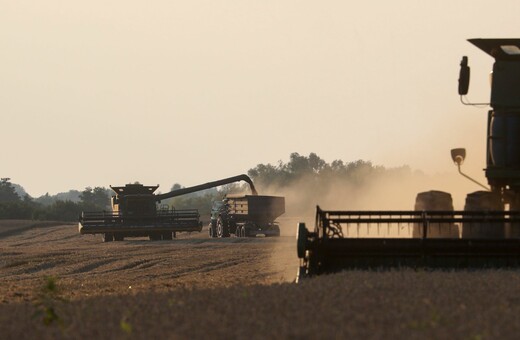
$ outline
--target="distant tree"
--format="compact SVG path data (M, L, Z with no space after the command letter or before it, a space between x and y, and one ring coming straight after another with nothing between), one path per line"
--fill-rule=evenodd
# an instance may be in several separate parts
M295 177L300 177L304 175L319 174L323 169L326 165L326 162L314 153L310 153L308 157L302 156L295 152L290 155L290 160L287 166L288 171Z
M70 190L67 192L57 193L56 195L52 195L52 196L47 193L46 194L41 196L34 199L35 202L45 205L50 205L59 200L64 201L70 201L75 202L77 203L81 201L80 196L81 192L77 190Z
M182 189L182 187L179 183L175 183L171 188L170 192L171 191L173 191L177 190Z
M378 176L395 173L404 174L410 174L410 169L406 166L394 169L386 169L381 166L375 166L369 161L358 160L351 162L345 162L341 160L335 160L329 164L314 153L310 153L309 156L303 156L295 152L290 154L289 162L285 163L280 161L277 165L267 164L259 164L254 168L248 171L249 176L253 179L255 183L261 186L271 186L284 187L292 185L296 181L303 180L308 181L312 181L318 189L322 183L332 178L344 180L352 185L357 186L374 179Z
M33 219L42 220L65 221L77 221L78 217L83 209L83 207L78 203L70 201L65 201L57 200L57 201L48 206L41 206L34 208Z
M37 202L43 205L47 205L46 206L50 205L57 200L52 196L50 196L48 192L46 194L39 197L35 199L35 202Z
M106 209L110 204L110 196L107 189L100 187L95 187L93 190L91 187L87 187L80 195L81 202L85 209L86 210L101 210Z
M0 181L0 202L17 202L21 201L21 197L17 194L14 187L10 182L10 178L2 178Z
M24 188L20 185L15 183L12 183L12 187L13 185L15 192L21 197L23 197L28 194L27 193Z

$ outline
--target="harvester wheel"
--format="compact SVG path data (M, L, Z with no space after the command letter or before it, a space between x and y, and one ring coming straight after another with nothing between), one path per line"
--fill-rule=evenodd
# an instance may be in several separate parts
M477 191L467 195L464 208L465 211L504 211L500 196L495 193L487 191ZM505 234L505 227L503 223L495 222L491 222L483 223L464 223L462 227L462 238L503 238Z
M305 223L299 222L297 228L297 236L296 234L297 242L297 252L298 258L302 258L301 259L305 258L308 233Z
M245 226L242 226L240 229L240 237L245 238L246 236L246 230Z
M454 211L452 197L450 193L433 190L431 191L417 193L414 210L417 211ZM430 224L428 229L427 238L459 238L459 227L457 224L449 223L444 223L440 224ZM421 238L423 235L423 228L422 224L415 224L413 230L413 238Z
M171 232L166 232L162 234L162 239L165 240L172 240L173 238L173 233Z
M159 233L153 233L149 235L149 240L152 241L157 241L161 240L161 234Z
M106 233L102 234L102 241L105 242L112 242L114 239L114 235L111 233Z
M114 241L123 241L124 239L124 235L122 234L115 233L113 237L114 237Z

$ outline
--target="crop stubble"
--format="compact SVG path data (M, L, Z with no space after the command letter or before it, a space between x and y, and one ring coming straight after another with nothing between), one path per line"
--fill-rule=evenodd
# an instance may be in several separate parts
M30 224L12 221L5 222L0 224L0 333L7 338L125 338L129 335L138 338L162 337L179 338L344 338L348 337L378 339L391 337L410 338L516 338L520 330L520 272L512 270L442 272L399 270L383 272L349 272L312 279L298 285L292 284L297 264L293 237L219 240L207 238L206 234L181 234L178 240L154 242L138 239L102 244L99 237L78 235L76 226L51 224ZM36 314L46 276L55 277L60 298L49 302L60 319L48 326L44 325L40 315Z

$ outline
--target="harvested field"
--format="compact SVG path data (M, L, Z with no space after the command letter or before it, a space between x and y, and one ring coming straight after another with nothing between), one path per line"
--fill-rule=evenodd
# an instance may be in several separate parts
M383 272L348 272L311 279L298 285L292 283L297 265L294 237L246 239L209 239L206 234L181 234L178 240L153 242L138 239L102 244L99 236L80 236L75 225L61 225L54 223L31 223L20 221L1 221L0 229L0 333L4 339L55 338L219 338L358 338L381 339L391 338L434 339L444 338L469 339L517 338L520 328L520 271L502 270L449 272L404 270Z

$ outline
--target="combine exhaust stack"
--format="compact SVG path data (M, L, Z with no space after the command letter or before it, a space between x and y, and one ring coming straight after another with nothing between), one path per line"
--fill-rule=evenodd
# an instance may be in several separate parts
M317 206L316 224L312 232L307 229L304 223L298 224L297 237L297 250L300 263L299 278L349 269L369 269L399 267L464 268L508 267L516 267L520 265L520 238L470 238L462 239L458 234L451 237L429 237L438 233L435 229L441 230L447 226L457 227L463 225L467 228L520 228L520 212L488 211L326 211ZM414 231L418 226L422 232L419 238L413 238Z

